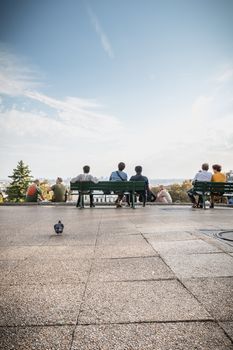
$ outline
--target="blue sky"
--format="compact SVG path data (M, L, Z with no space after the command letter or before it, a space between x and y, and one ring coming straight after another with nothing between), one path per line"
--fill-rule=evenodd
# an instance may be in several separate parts
M192 178L202 162L221 163L225 172L233 167L233 0L117 0L82 0L54 1L5 0L0 2L0 135L1 143L0 158L1 162L0 179L8 176L21 158L30 166L33 176L49 178L59 176L68 177L78 174L84 164L90 164L92 173L98 176L108 176L120 160L126 163L126 170L131 176L135 165L142 164L145 174L152 178L169 178L173 177Z

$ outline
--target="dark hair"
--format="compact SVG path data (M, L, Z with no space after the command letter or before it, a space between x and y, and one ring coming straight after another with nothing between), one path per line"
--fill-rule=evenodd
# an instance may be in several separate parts
M209 168L209 164L207 163L203 163L202 166L202 170L203 170L207 171Z
M221 165L215 164L212 166L213 170L216 170L217 172L221 172L222 168Z
M135 167L135 170L137 174L141 174L142 172L142 166L139 166L139 165Z
M118 164L118 168L121 172L122 171L125 169L125 163L121 162Z
M84 174L85 172L86 174L89 173L90 169L90 166L86 165L83 167Z

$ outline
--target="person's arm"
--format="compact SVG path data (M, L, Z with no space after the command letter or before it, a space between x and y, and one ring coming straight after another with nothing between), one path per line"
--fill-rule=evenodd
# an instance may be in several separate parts
M96 177L91 176L91 182L96 183L100 182L99 181Z
M37 191L42 200L45 200L44 195L43 197L42 190L38 187L37 186Z
M79 182L80 180L80 175L79 175L74 178L72 178L70 182L73 183Z

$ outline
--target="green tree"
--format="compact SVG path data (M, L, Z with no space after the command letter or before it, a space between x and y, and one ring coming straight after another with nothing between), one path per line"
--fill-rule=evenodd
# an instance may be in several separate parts
M13 171L13 175L9 176L7 176L13 180L7 188L8 200L16 202L24 201L25 199L26 192L30 182L31 182L32 176L30 175L31 171L30 171L28 166L24 164L22 160L18 162L17 166Z

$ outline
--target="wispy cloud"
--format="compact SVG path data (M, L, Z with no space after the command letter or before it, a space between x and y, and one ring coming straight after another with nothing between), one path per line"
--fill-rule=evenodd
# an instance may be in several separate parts
M64 135L69 135L69 139L78 137L84 139L103 141L115 136L117 130L121 130L122 126L117 118L101 111L101 107L95 100L83 99L68 96L61 99L57 99L49 96L38 91L37 73L23 65L17 57L10 53L4 51L0 58L0 94L2 94L1 110L0 119L2 136L6 130L9 135L10 129L12 134L25 135L31 130L30 134L33 135L37 130L41 130L43 125L44 134L48 134L46 130L52 130L53 135L62 134L62 128ZM4 108L4 96L13 97L20 97L21 101L18 105L12 105ZM27 108L27 101L30 101L30 109ZM45 123L47 127L44 128Z
M15 56L15 55L7 50L1 46L0 59L0 94L8 95L13 96L21 95L25 90L38 88L41 84L38 72L34 69L31 68L23 62L23 59Z
M217 81L222 83L223 81L223 83L233 79L233 68L229 68L227 69L221 74L217 77Z
M92 24L96 32L100 39L101 43L102 46L104 50L112 60L114 58L114 54L110 43L108 38L101 25L98 18L97 17L90 6L91 5L87 5L87 11L90 18Z

